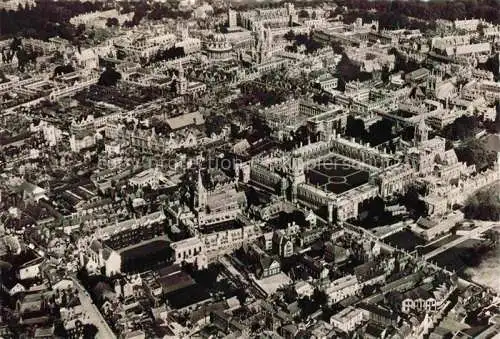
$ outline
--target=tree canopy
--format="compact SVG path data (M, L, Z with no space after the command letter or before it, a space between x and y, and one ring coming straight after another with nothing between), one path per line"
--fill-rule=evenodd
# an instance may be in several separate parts
M500 220L500 199L498 193L500 188L500 184L496 184L496 185L487 189L478 192L467 200L464 209L465 216L470 219L489 220L496 221Z
M99 2L84 2L72 0L66 1L38 1L36 7L23 8L17 11L7 11L4 9L0 11L0 31L2 35L9 36L18 35L27 36L44 40L57 36L72 41L76 34L76 28L68 21L73 17L77 15L103 9L103 3Z
M496 161L496 152L490 151L487 149L484 141L478 139L472 138L455 149L459 161L466 162L467 165L475 165L477 170L482 170L493 167Z
M404 24L408 24L408 18L416 18L427 21L434 21L438 19L444 19L451 20L471 18L482 18L486 20L497 24L500 23L500 2L496 0L467 0L445 1L409 1L399 0L393 1L377 0L373 1L369 0L339 0L338 5L347 7L350 9L356 9L362 14L366 14L370 13L379 19L381 27L386 28L402 28Z
M115 68L108 67L100 76L100 77L98 81L98 85L105 86L116 86L117 82L121 79L121 74L114 69Z
M113 17L114 18L108 18L106 22L106 26L109 27L114 27L119 26L119 22L118 19Z
M370 145L375 146L388 141L392 139L394 136L392 132L393 123L387 119L382 119L374 123L366 131L365 125L362 119L356 118L349 116L347 119L345 134L349 137L352 137L366 143L367 141Z
M479 122L477 118L473 116L462 116L452 121L454 122L446 126L443 130L443 134L445 138L452 140L464 140L473 137L478 132L479 128Z
M420 199L420 190L414 186L410 186L402 198L402 202L415 220L422 216L426 216L428 213L428 208L425 202Z

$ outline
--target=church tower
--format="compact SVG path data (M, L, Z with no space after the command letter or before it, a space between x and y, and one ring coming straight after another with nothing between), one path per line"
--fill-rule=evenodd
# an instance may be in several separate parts
M182 95L186 94L187 92L187 79L185 78L184 71L183 67L181 62L179 62L178 75L176 86L177 92L177 94Z
M228 27L231 28L235 28L237 25L237 12L232 9L229 6L228 11Z
M267 30L265 32L266 42L266 46L267 50L271 49L273 44L273 37L271 28L267 28Z
M296 152L293 152L291 160L291 173L294 178L296 178L300 177L304 175L304 163L302 158L300 154Z
M428 136L429 128L425 123L425 120L422 118L419 122L415 129L414 136L414 141L415 145L418 145L428 140Z
M203 184L200 168L198 170L197 189L195 195L195 208L199 211L201 211L205 209L207 201L207 192Z
M302 156L297 152L293 152L290 160L289 169L289 175L291 194L291 198L294 203L297 198L297 186L300 184L305 182L305 171L304 173L305 168Z

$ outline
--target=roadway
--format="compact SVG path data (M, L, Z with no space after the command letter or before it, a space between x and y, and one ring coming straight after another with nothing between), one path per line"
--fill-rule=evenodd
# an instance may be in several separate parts
M364 234L380 245L384 249L392 253L398 250L392 246L384 242L378 237L369 231L357 226L344 222L345 230L359 234ZM446 269L441 267L422 257L418 257L411 254L405 251L401 252L407 256L415 260L424 262L427 266L432 268L436 270L440 270L449 274L455 273L456 272L451 272ZM487 229L491 229L495 227L500 227L499 223L487 222L475 221L475 223L480 225L479 229L485 229L486 225L491 226ZM459 278L460 283L471 284L481 286L464 278ZM479 232L476 234L480 234Z
M422 256L426 261L433 257L444 252L445 251L454 247L470 239L476 239L483 233L500 225L493 222L485 223L469 231L461 237L441 246L438 248Z
M85 288L81 284L76 277L71 276L70 278L73 280L75 288L77 288L79 292L79 296L82 306L89 317L89 321L99 330L96 336L97 339L116 339L116 336L104 319L101 313L97 307L93 302Z

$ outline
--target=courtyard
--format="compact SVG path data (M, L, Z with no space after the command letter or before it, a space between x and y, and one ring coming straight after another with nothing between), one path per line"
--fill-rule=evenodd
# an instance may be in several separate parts
M321 188L322 190L338 194L345 192L368 182L369 174L367 171L357 168L343 160L333 157L325 161L306 171L306 178L309 184Z

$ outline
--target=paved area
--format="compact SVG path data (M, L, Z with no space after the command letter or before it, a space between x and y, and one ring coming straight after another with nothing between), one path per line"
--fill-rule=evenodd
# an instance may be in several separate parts
M80 301L84 309L87 313L89 317L92 324L95 325L98 330L96 337L96 339L116 339L116 336L104 319L102 315L97 307L93 302L85 288L81 285L77 278L71 277L74 283L75 288L77 288L79 292Z
M498 226L499 223L491 222L489 223L484 223L480 225L474 229L468 232L459 238L452 241L424 255L423 258L427 260L441 253L458 245L467 240L476 238L485 232Z

